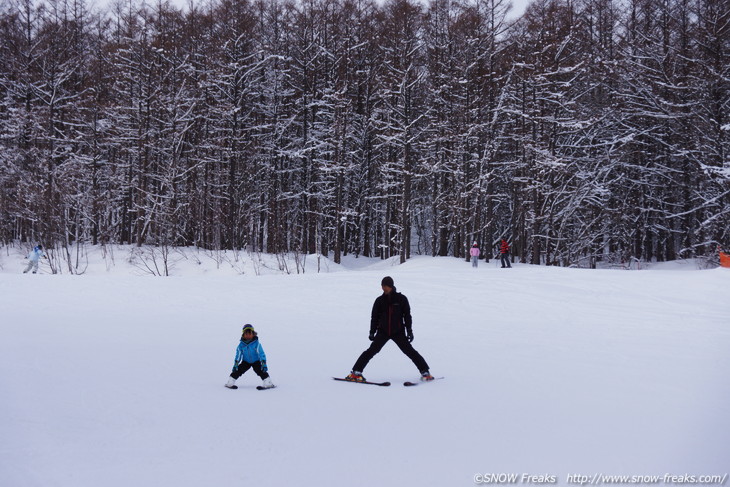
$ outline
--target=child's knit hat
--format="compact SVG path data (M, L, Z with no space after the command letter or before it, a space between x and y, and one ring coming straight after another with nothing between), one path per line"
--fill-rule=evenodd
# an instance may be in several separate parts
M246 331L251 331L255 336L256 332L253 326L254 325L249 324L245 324L243 327L242 332L242 334L245 334Z

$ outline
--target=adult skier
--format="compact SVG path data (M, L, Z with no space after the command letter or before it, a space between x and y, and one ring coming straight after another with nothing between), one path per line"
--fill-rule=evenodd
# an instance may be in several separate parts
M382 294L375 301L372 309L369 338L372 342L369 348L363 352L357 360L351 372L346 378L350 381L365 382L362 372L370 361L383 347L389 340L393 340L402 352L411 359L421 374L421 380L428 381L434 379L424 358L410 345L414 338L412 328L412 320L408 298L396 290L392 277L386 275L381 282Z
M43 251L42 245L39 244L31 251L27 257L29 263L23 273L28 273L31 269L33 274L36 274L38 270L40 258L47 258L45 253Z
M510 246L506 240L502 239L500 244L501 264L501 268L511 268L510 259Z

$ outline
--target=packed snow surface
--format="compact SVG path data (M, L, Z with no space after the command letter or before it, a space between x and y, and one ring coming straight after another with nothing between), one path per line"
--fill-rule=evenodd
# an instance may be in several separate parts
M308 266L304 273L223 272L221 267L200 271L201 263L179 265L172 277L155 277L125 268L121 257L113 267L94 260L84 275L50 274L21 275L24 262L5 252L0 279L0 485L9 487L250 486L473 486L489 474L519 474L521 484L529 483L523 474L556 478L554 484L567 485L569 475L725 475L730 469L727 452L730 435L730 269L585 270L523 265L504 270L483 262L476 270L460 259L416 257L405 264L347 257L342 265ZM414 345L442 380L408 389L400 383L418 378L416 367L390 342L363 372L369 380L393 382L388 388L332 381L332 376L344 376L368 344L369 314L386 274L410 300L413 315ZM260 381L251 370L238 381L239 390L224 389L244 323L255 324L277 389L257 392Z

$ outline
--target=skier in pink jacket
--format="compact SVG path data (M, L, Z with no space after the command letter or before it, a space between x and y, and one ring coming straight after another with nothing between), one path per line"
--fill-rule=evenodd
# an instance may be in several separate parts
M470 250L471 259L472 265L472 267L477 268L478 266L478 260L480 255L480 251L478 247L477 242L474 242Z

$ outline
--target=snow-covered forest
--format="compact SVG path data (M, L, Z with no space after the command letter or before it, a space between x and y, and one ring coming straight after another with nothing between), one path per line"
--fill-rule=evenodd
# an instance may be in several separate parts
M527 263L586 266L597 260L661 260L708 255L720 244L730 245L730 0L536 0L518 19L509 18L506 0L393 0L197 1L183 11L164 3L118 2L103 10L80 0L9 0L0 4L0 240L41 242L63 248L78 244L123 243L331 255L336 263L346 254L408 258L411 253L463 256L474 239L489 253L500 237L510 240L516 258Z

